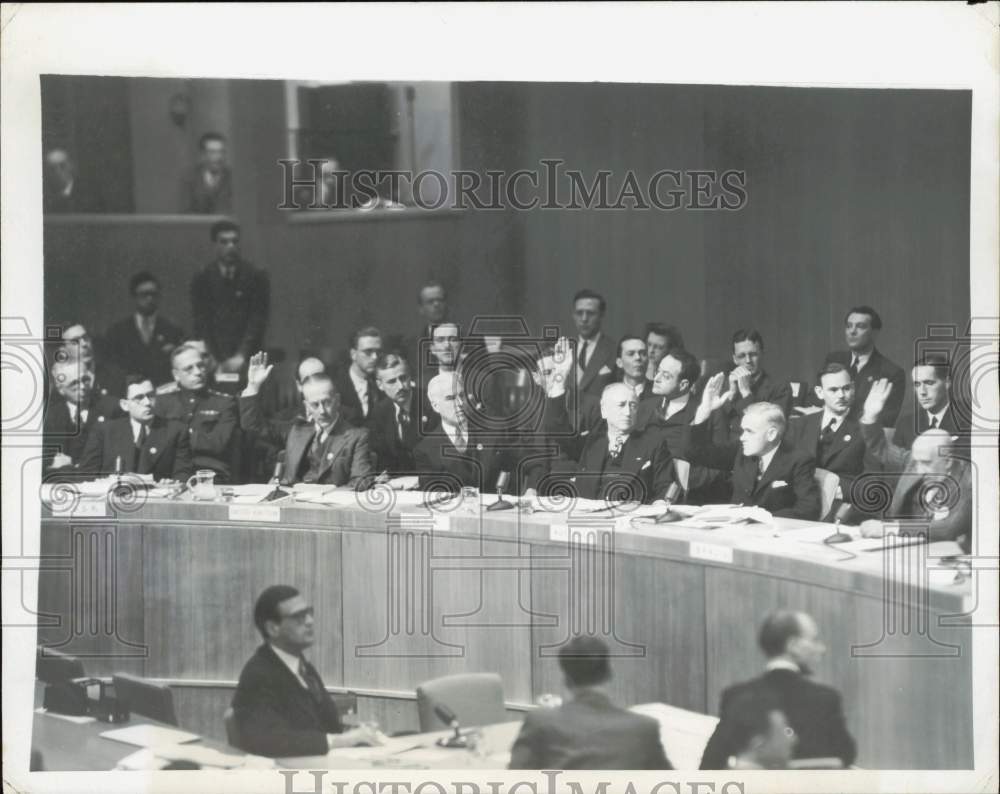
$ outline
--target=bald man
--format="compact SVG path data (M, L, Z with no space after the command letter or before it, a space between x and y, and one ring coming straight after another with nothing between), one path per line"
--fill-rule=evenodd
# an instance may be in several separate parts
M971 468L968 461L961 458L957 440L944 429L932 429L920 434L914 441L895 487L891 503L882 520L867 520L860 525L864 537L879 537L892 530L901 535L926 534L930 542L950 540L958 542L967 553L971 551L973 504ZM885 443L881 432L878 436ZM872 437L877 445L879 439Z
M786 426L785 415L780 405L772 403L752 403L743 410L740 422L740 440L738 444L714 444L710 438L709 419L713 411L725 410L734 391L722 392L725 373L719 373L708 381L692 423L689 455L692 461L712 468L732 470L732 503L762 507L775 516L811 520L819 520L821 505L819 491L814 479L815 463L812 455L783 442Z
M592 431L583 432L576 439L578 452L569 444L562 445L559 460L554 463L549 473L537 479L537 489L542 495L569 484L579 498L633 501L649 503L662 499L674 479L672 460L660 426L637 428L635 422L638 403L634 388L620 382L607 385L601 393L600 408L601 419Z

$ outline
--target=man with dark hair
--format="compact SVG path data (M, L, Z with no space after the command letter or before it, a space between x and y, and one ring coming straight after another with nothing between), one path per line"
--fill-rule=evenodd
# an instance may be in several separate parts
M373 472L368 429L350 426L340 414L340 396L332 380L324 373L316 373L301 385L305 417L296 419L290 427L263 420L257 401L258 392L273 368L268 362L266 353L259 352L251 357L246 386L240 396L239 407L242 427L285 450L285 465L282 484L315 483L364 489L370 485Z
M659 363L666 354L672 350L684 347L682 335L675 327L656 322L651 322L646 325L644 332L649 361L646 378L651 381L656 377Z
M723 409L734 392L721 393L725 373L717 373L707 383L691 426L691 440L688 456L692 461L711 468L732 471L732 496L724 501L761 507L775 516L813 520L819 520L821 506L819 492L814 479L815 465L813 457L783 442L786 428L785 414L777 404L761 402L750 404L742 413L739 443L719 444L712 442L708 419L712 412Z
M158 313L161 290L158 278L148 271L141 271L133 275L128 286L135 305L134 314L119 321L110 328L105 337L105 344L109 358L125 372L143 375L151 380L155 387L171 381L170 353L185 339L182 330Z
M92 335L82 323L77 322L66 325L61 338L64 343L63 350L67 356L79 359L83 365L91 374L93 391L103 397L107 396L115 402L124 390L126 373L104 355L103 345L97 345Z
M341 397L341 414L346 421L355 426L371 428L376 406L386 398L376 385L375 369L378 358L383 348L382 332L373 326L367 326L355 331L351 336L349 347L350 365L339 373L334 382Z
M869 306L863 305L850 308L844 317L845 337L848 350L828 353L825 363L837 363L847 368L853 379L855 388L853 417L857 418L873 383L881 379L886 379L893 384L893 393L891 402L885 406L884 426L893 427L899 415L905 392L905 374L903 369L882 355L874 345L882 326L882 321L876 310Z
M763 368L764 340L756 329L739 329L732 336L732 353L733 367L727 371L727 376L731 398L724 411L729 427L728 439L717 436L716 443L737 442L742 431L741 421L744 410L752 403L766 402L778 405L787 419L792 405L792 394L790 384L773 379Z
M119 471L143 475L152 474L155 480L185 481L192 472L189 435L184 425L155 416L154 409L157 398L152 382L146 377L140 375L127 378L125 397L118 402L126 416L97 424L89 438L79 466L80 471L97 476L107 475Z
M392 476L415 472L414 449L428 427L426 418L418 413L416 401L408 364L398 353L391 352L380 356L376 364L376 380L378 388L385 398L376 405L372 425L372 444L377 460L376 468L380 471L386 471Z
M830 687L810 681L809 677L825 652L815 621L806 613L780 609L767 617L760 629L758 642L768 659L763 676L726 688L722 693L719 710L720 722L705 748L701 769L726 769L728 757L739 753L741 748L734 744L731 725L739 697L747 693L756 693L773 699L799 738L794 758L839 758L845 767L853 763L856 751L855 743L847 729L839 693Z
M558 658L569 700L556 708L529 711L511 751L510 769L652 769L673 770L661 744L659 724L653 719L622 708L613 703L604 686L611 677L608 646L598 637L581 635L573 638L559 650Z
M212 224L210 238L214 245L216 258L194 276L189 286L196 337L204 339L211 354L218 363L219 371L223 373L240 373L250 354L262 348L270 307L270 284L267 274L242 258L240 252L240 227L232 221L224 220Z
M630 387L634 392L637 401L641 401L652 395L652 382L646 378L648 359L646 342L640 337L636 335L626 335L619 341L616 359L616 366L621 374L621 382Z
M422 379L427 383L436 372L436 363L429 355L430 342L435 327L448 319L449 309L445 287L439 281L431 280L422 285L418 292L417 304L421 322L421 329L409 343L406 353L407 361L413 365L415 375L419 375L425 367L432 367L435 371Z
M818 374L815 389L816 397L823 402L824 410L802 417L793 417L789 423L786 435L790 443L802 452L814 457L817 466L840 476L841 499L848 496L851 482L864 471L866 447L858 421L851 417L854 397L854 382L846 367L837 363L827 363Z
M232 175L227 160L227 147L225 137L217 132L206 132L199 140L199 162L194 169L183 177L181 185L181 211L185 213L212 214L226 214L232 212Z
M254 622L264 641L242 670L232 702L233 715L238 728L239 748L249 753L270 757L307 756L324 755L332 749L360 744L382 744L384 739L377 730L364 726L345 731L336 707L315 667L304 658L303 652L315 643L314 610L297 589L287 585L272 585L260 594L254 608Z
M216 472L217 482L226 484L236 479L232 467L234 450L239 438L237 406L233 396L209 389L205 357L201 350L191 344L182 344L171 353L172 373L178 387L176 391L158 394L153 411L163 419L180 422L188 430L193 467L197 469L206 468Z
M616 349L614 344L602 334L602 324L606 309L606 302L603 296L589 289L581 289L573 297L574 321L577 331L576 345L573 351L573 367L571 371L575 377L571 377L567 384L568 391L576 390L580 394L590 394L598 399L606 386L614 380L616 363Z
M727 744L734 752L727 760L726 768L737 770L760 769L786 769L791 760L797 739L794 730L789 724L775 697L771 693L750 691L734 696L729 711Z

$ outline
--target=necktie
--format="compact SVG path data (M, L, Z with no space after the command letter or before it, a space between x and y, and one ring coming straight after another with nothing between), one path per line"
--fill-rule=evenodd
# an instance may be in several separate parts
M852 357L852 362L849 369L852 379L856 378L858 374L859 370L859 359L856 355Z
M619 435L609 444L608 453L611 461L617 464L620 462L622 450L627 437L624 435Z
M763 458L759 457L756 458L757 468L756 482L759 483L763 476L765 468Z
M366 417L371 416L375 405L375 389L377 388L374 377L368 377L366 380L366 406L365 413Z
M464 426L459 425L457 428L455 445L460 452L464 452L467 446L466 431Z
M147 429L145 425L140 425L139 432L135 443L132 472L139 473L139 465L141 453L147 437L148 435Z
M310 665L300 656L299 665L299 675L306 683L310 694L316 702L321 702L324 698L325 691L319 678Z
M398 432L400 441L404 441L406 433L410 420L409 414L405 410L400 410L398 420Z
M578 365L581 370L585 370L587 362L587 356L589 344L588 340L584 340L578 355Z
M932 418L931 416L931 421L929 427L929 429L936 429L938 426L938 417L934 416Z

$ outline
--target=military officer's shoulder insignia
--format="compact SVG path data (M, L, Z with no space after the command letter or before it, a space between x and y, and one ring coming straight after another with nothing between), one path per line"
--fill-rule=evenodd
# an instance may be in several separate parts
M156 394L161 395L175 393L179 390L179 385L175 382L168 382L170 383L163 384L156 389Z

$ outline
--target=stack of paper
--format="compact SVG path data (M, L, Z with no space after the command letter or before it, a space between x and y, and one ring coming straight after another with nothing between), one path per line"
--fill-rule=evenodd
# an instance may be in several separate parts
M142 747L151 748L178 744L198 740L198 735L171 728L148 724L140 724L106 731L100 734L101 737Z

